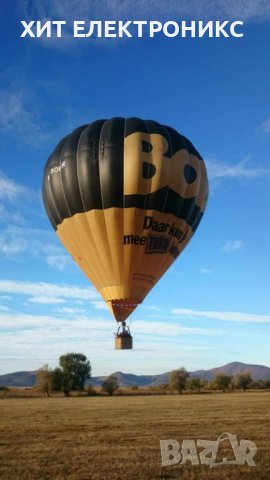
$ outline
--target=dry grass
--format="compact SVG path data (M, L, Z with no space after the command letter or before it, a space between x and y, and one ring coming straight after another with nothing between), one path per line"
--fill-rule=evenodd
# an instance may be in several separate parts
M166 480L172 479L195 480L252 480L270 480L270 414L269 409L270 393L237 393L231 394L178 395L131 397L18 398L1 398L0 403L1 414L0 427L0 478L4 480ZM215 440L224 432L236 433L239 438L252 440L258 445L258 452L255 458L256 467L240 466L222 466L211 469L205 466L179 465L172 467L162 467L161 463L159 443L160 439L173 438L180 442L184 439L204 439ZM223 456L228 448L225 441Z

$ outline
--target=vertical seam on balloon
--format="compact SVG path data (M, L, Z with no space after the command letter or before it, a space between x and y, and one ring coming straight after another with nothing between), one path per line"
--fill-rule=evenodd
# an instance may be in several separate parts
M159 271L162 271L165 264L166 265L168 261L166 254L162 258L158 264L159 268ZM168 195L169 190L169 186L168 184L167 189L164 203L163 204L162 212L159 211L154 208L151 209L153 212L164 213L164 210L166 202ZM162 176L162 171L164 167L163 162L161 164L161 174ZM159 279L160 279L164 272L163 272L156 281L156 284ZM159 124L159 125L161 128L162 131L163 129L164 125ZM152 180L151 178L151 182L152 184ZM174 262L172 260L172 262L170 264ZM167 266L166 270L168 268ZM163 153L164 155L164 152ZM151 189L152 191L152 188Z
M123 118L123 123L122 142L122 193L121 191L122 197L122 212L121 219L121 230L122 230L120 239L121 237L123 240L124 228L124 163L125 165L124 158L125 153L124 150L125 144L124 139L125 141L126 120L127 119ZM119 268L119 280L121 285L123 278L123 273L121 273L121 268Z
M63 197L64 197L67 208L69 212L69 217L72 217L68 202L67 201L67 200L64 188L63 183L62 173L64 169L61 169L60 166L62 162L63 155L64 145L63 146L60 153L59 158L59 166L60 180L62 188L63 193Z
M188 216L186 215L187 216L183 219L183 217L179 217L183 208L183 203L185 203L186 197L185 197L187 189L188 189L188 184L189 183L185 182L185 188L182 196L183 201L177 213L176 217L178 218L182 218L186 223L188 223L187 220ZM185 141L185 137L182 135L181 135L184 146L183 150L184 150L187 152L188 158L190 154L186 143ZM184 167L186 166L183 166L183 176L184 174Z
M100 152L102 147L102 155L104 150L104 145L102 137L103 132L105 125L108 120L106 120L102 126L100 132L100 138L99 145L98 154L99 174L100 192L101 197L102 209L104 212L104 205L102 188L101 183L100 166Z
M170 260L167 256L167 254L165 254L163 259L164 260L160 262L159 266L161 271L163 271L165 265L166 267L166 271L173 262L174 264L175 259L172 258L170 262L168 261ZM171 137L165 125L161 125L162 129L164 129L168 136L168 144L170 148L171 152L171 159L170 166L172 169L172 161L173 151ZM162 211L161 213L164 213L165 208L167 201L168 196L170 187L167 185L165 200L164 201ZM161 275L161 276L165 273L164 271ZM169 262L169 266L168 265Z
M62 172L63 169L60 169L60 177L63 194L69 213L69 218L72 223L72 226L75 232L77 232L77 228L78 226L76 220L72 214L71 213L65 192L64 187L63 181ZM76 235L71 237L73 238L71 240L69 236L69 242L70 240L74 248L75 245L75 250L80 251L80 245L81 247L80 240L78 243L78 239ZM80 183L79 182L77 170L77 152L79 140L78 139L77 144L75 157L76 165L76 175L78 180L78 184ZM64 145L62 149L59 156L60 160L60 165L61 165L63 157ZM92 272L92 268L87 259L85 259L89 271ZM74 161L74 156L70 156L70 161ZM85 273L88 278L90 276L89 275L84 272Z
M143 257L145 253L145 251L141 251L141 252L136 258L136 263L135 261L133 270L137 269L139 270L141 264L141 260L143 260ZM150 134L150 132L149 127L147 122L149 122L146 120L142 120L147 131L148 138ZM146 208L147 194L145 194L144 197L143 209L145 215ZM151 163L152 161L152 151L148 152L151 154ZM152 177L151 179L150 178L151 182L150 188L152 184ZM140 155L139 153L139 161L141 160ZM147 294L151 290L152 286L148 291ZM143 165L140 165L140 169L142 166ZM152 209L151 209L152 211L154 210ZM140 174L141 176L141 171Z
M206 189L204 197L204 203L202 207L200 207L200 210L192 224L192 226L193 234L194 234L204 214L205 208L207 203L209 190L208 180L207 176L206 167L204 167L204 171L206 175L205 181L206 183ZM200 181L200 187L198 195L199 195L202 188L203 188L202 180L202 176L201 174ZM193 230L195 225L197 225L196 226L195 230ZM204 164L204 160L200 160L203 162ZM200 217L199 221L198 223L198 219ZM206 194L207 196L207 201L206 198Z
M191 225L190 220L190 219L196 207L196 200L198 196L200 190L201 184L201 162L198 162L200 166L199 167L199 172L197 172L197 174L199 178L198 187L195 193L194 198L194 204L192 208L191 206L186 217L186 221L189 226L190 226L191 232L191 233L188 238L188 242L184 243L183 249L183 251L193 236L193 222ZM192 154L192 155L196 156L197 159L198 157L196 155Z
M77 143L76 154L76 171L78 182L79 189L82 203L85 214L86 212L84 200L82 194L82 192L80 180L78 172L78 165L79 161L78 152L80 142L83 132L85 132L85 129L81 131L80 136ZM85 128L87 128L86 126Z
M73 216L71 213L67 200L65 193L64 187L63 185L62 170L63 169L59 168L60 171L60 180L62 188L63 195L66 203L67 208L69 212L69 219L71 219L73 227L74 227L74 222L72 218ZM77 248L81 245L73 238L71 240L69 236L69 240L73 247L75 244L75 248L76 250L80 250L80 248ZM64 149L64 144L60 152L59 159L59 167L61 166L63 154ZM63 219L61 218L61 222L62 224L65 219ZM77 148L76 150L76 156L77 154ZM68 251L71 256L72 256L70 252ZM76 171L77 173L77 168Z
M71 215L71 213L65 192L64 187L63 181L62 172L63 169L60 169L60 177L63 194L69 213L69 218L72 223L72 226L75 231L77 230L76 225L74 225L74 215ZM74 237L70 238L70 236L68 237L69 241L71 241L72 245L75 246L75 250L80 251L80 242L77 241L76 234L74 239ZM61 164L63 156L64 146L63 144L59 157L59 167ZM76 153L76 175L77 173L77 150L78 144L77 142ZM75 161L73 160L71 156L71 161ZM77 260L76 258L76 262L77 264Z
M113 262L112 257L111 246L108 233L106 219L104 212L105 212L103 196L102 190L101 179L101 172L100 165L101 155L100 157L101 148L102 146L102 156L104 156L104 148L103 135L103 131L108 120L106 120L102 126L100 133L100 138L98 154L99 170L99 176L100 188L102 207L104 224L105 226L105 232L107 240L107 244L109 245L109 253L108 258L109 256L111 266L111 270L113 270ZM101 145L101 141L102 139L102 143Z
M98 246L94 235L92 231L91 224L89 223L89 219L87 215L87 211L86 211L82 195L81 194L82 201L84 208L86 216L87 224L93 243L95 246L95 251L97 252L98 262L102 267L102 262L100 254L98 253L99 251L97 247ZM101 285L102 284L104 284L104 278L105 278L101 272L101 275L99 276ZM99 153L99 141L98 144L98 148L97 152ZM103 267L99 270L102 272L103 271ZM94 138L94 143L96 142L96 138ZM78 156L77 158L77 165L78 163ZM99 133L99 139L100 137L100 131ZM92 208L91 210L97 210ZM78 143L78 148L79 146L79 141ZM78 181L79 179L79 174L78 176ZM98 175L98 179L99 181L99 177ZM89 124L88 127L90 126ZM95 143L94 146L95 147ZM94 149L95 152L95 148Z
M62 216L61 216L59 211L56 205L55 199L52 191L51 185L51 181L50 179L49 183L51 195L51 199L52 198L55 209L57 212L58 216L60 220L60 225L63 221ZM63 148L62 146L61 150L62 152L62 148ZM51 175L50 178L51 180Z
M78 183L81 199L82 204L84 209L84 213L86 214L86 212L84 199L83 199L81 186L80 179L78 172L79 155L78 154L79 146L82 135L85 130L89 125L86 125L84 129L81 132L77 143L76 152L76 173L78 181ZM92 270L92 267L87 257L84 257L84 260L88 265L91 273ZM92 239L93 237L88 220L87 214L86 216L87 221L87 225ZM93 275L94 280L100 283L98 279L99 279L99 276L96 276L95 272Z
M139 268L141 259L143 256L144 252L143 251L140 255L136 254L135 258L136 260L135 262L131 262L131 269L129 273L135 272ZM144 201L143 208L135 207L130 207L135 209L135 219L136 217L136 212L137 210L145 212L146 195L144 195ZM138 152L136 155L137 159L140 163L141 161L141 157L142 153L141 146L140 144ZM147 124L148 123L144 120L140 120L142 121L149 135L149 130ZM136 126L136 131L142 133L137 129L140 127ZM139 179L141 175L141 169L139 173ZM138 126L138 122L136 118L137 124ZM140 164L140 170L141 168L141 162ZM139 182L138 187L140 184ZM131 119L126 119L129 120ZM133 248L134 250L134 245Z
M123 194L122 211L122 227L123 229L122 234L122 238L124 238L125 230L125 207L126 203L125 196L124 191L125 193L125 143L127 124L127 120L128 119L124 118L124 122L123 141L123 170L122 174L123 182L122 189L123 187L122 196ZM125 268L126 264L125 259L125 248L124 241L122 242L123 260L123 273L122 282L125 278L126 274Z
M199 163L199 172L197 172L197 174L199 178L198 187L195 193L194 198L194 203L193 207L189 209L189 212L187 216L187 222L190 227L192 231L191 235L190 235L189 239L191 239L193 235L193 224L194 223L190 224L190 219L196 207L196 201L200 191L201 185L201 179L202 181L201 174L201 169L202 171L201 165L201 161L197 163ZM197 158L198 158L197 156L193 154ZM201 209L200 210L201 212Z
M150 135L149 127L147 121L148 120L145 120L144 123L146 127L148 138ZM147 195L148 194L144 195L144 205L143 209L146 210L145 205L146 205ZM150 190L152 186L152 178L154 177L151 177L150 182ZM149 153L151 157L151 164L152 162L152 149Z
M183 193L183 202L180 208L177 213L177 218L181 219L187 224L188 228L191 228L192 230L192 226L189 223L189 219L194 207L190 207L187 213L184 218L179 216L181 215L181 211L183 208L183 203L187 200L185 196L188 188L188 184L186 181L186 187ZM188 158L189 161L189 156L190 154L187 143L186 144L186 139L182 134L182 140L184 144L184 150L187 152ZM185 244L182 248L180 253L182 253L184 249L187 244ZM190 240L193 235L193 232L189 238ZM186 166L183 166L183 176L184 174L184 167ZM195 202L196 195L194 196L194 200Z
M166 194L163 205L162 210L163 214L164 213L165 207L166 205L169 192L169 185L167 185ZM165 125L162 125L162 127L165 131L166 132L168 137L169 145L171 151L172 153L172 148L171 139L167 129ZM170 163L171 169L172 167L172 158ZM171 158L172 156L171 154Z
M133 261L132 261L134 258L133 254L129 252L129 253L127 256L128 263L128 267L127 272L129 276L133 270ZM127 122L134 121L134 119L133 117L125 120L125 131L127 127ZM134 217L136 220L136 212L137 208L136 207L131 207L131 211L134 208ZM125 197L124 193L125 191L123 187L124 203L124 205L126 205L125 201ZM125 159L123 156L123 165L125 165ZM131 284L130 287L130 294L132 290ZM130 161L129 160L127 157L126 162ZM126 252L125 245L124 248L124 252ZM122 173L125 175L125 172ZM122 177L125 179L125 176ZM122 186L125 187L125 185ZM132 296L130 295L129 295L130 297Z
M54 207L57 214L58 218L60 221L61 224L62 222L62 220L59 212L56 206L54 197L52 191L51 186L51 182L50 180L51 176L50 176L48 181L50 196ZM55 221L56 225L56 231L59 223L57 222L56 222ZM50 211L51 213L51 210ZM53 215L52 216L53 218Z
M122 174L123 176L124 154L124 137L125 123L125 119L121 117L118 120L118 117L115 121L120 123L123 132L122 136L120 131L119 140L120 141L122 141L121 147L122 157ZM112 267L116 264L116 273L118 278L119 286L121 283L121 266L120 266L118 261L116 263L114 259L115 255L113 255L112 246L112 242L109 242L110 250L111 255ZM119 206L114 206L113 208L115 211L117 217L118 214ZM114 226L113 231L114 233L118 232L118 227L117 229L114 222ZM118 146L117 136L115 141L117 150ZM123 181L121 186L123 190L123 183ZM122 192L122 197L123 195L123 191ZM117 255L116 255L117 258L119 256ZM120 259L119 259L120 262L122 260ZM118 162L118 158L117 156L117 160ZM122 212L122 216L123 218L123 214Z

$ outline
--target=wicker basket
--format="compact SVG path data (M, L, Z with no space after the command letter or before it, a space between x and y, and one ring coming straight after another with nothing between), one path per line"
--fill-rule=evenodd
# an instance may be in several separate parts
M133 340L131 335L129 336L121 336L119 335L115 337L115 349L119 350L124 349L132 349L133 345Z

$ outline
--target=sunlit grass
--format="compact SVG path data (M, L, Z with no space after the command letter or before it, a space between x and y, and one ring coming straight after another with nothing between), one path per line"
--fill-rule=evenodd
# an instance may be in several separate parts
M0 478L6 480L57 480L61 479L78 480L158 480L167 479L234 480L270 480L270 393L229 393L221 394L112 397L2 398L0 402L1 415L0 426ZM179 465L168 467L161 467L160 447L159 443L161 439L173 438L180 442L184 439L204 439L215 440L224 432L236 433L239 439L248 439L257 443L256 467L240 466L224 466L211 469L205 466ZM224 442L222 453L229 456L228 442Z

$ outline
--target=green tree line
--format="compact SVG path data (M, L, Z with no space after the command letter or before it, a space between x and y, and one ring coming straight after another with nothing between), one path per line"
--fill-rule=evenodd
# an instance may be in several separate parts
M59 366L53 369L45 365L37 371L35 388L41 392L49 396L51 392L57 392L62 391L65 396L69 396L70 391L85 389L86 382L88 381L88 395L96 393L90 383L92 369L90 362L84 354L78 353L68 353L59 357ZM224 392L228 391L241 390L245 391L251 388L266 389L270 389L270 380L264 380L254 381L250 373L240 373L234 376L229 376L222 372L218 372L213 380L209 381L196 377L191 377L185 368L183 367L171 372L169 376L169 383L148 388L158 393L170 393L175 392L182 394L185 390L189 391L198 392L210 390L220 390ZM119 386L117 377L111 375L106 377L102 385L101 392L110 396L119 391ZM138 392L139 386L132 386L132 392Z
M62 391L65 396L69 396L70 391L83 390L85 387L86 380L90 380L92 368L90 362L84 354L78 353L68 353L59 357L59 367L52 369L45 365L37 371L35 388L50 397L50 392L57 392ZM102 385L102 391L110 396L114 394L119 388L117 376L109 375L104 381ZM93 390L89 384L88 391L89 394L93 393Z
M229 376L222 372L217 373L214 379L210 381L203 380L198 377L190 377L189 374L183 366L177 370L171 371L169 379L169 387L181 394L185 390L194 390L199 392L203 389L208 390L221 390L224 392L231 390L241 389L245 392L248 388L270 388L270 380L260 381L254 381L250 373L249 372L243 373L239 373L234 376Z
M91 366L90 362L84 354L78 353L68 353L59 357L59 366L54 369L49 369L48 365L45 365L37 371L36 382L35 388L49 396L50 392L61 391L67 396L68 396L71 390L79 390L84 388L86 381L91 378Z

